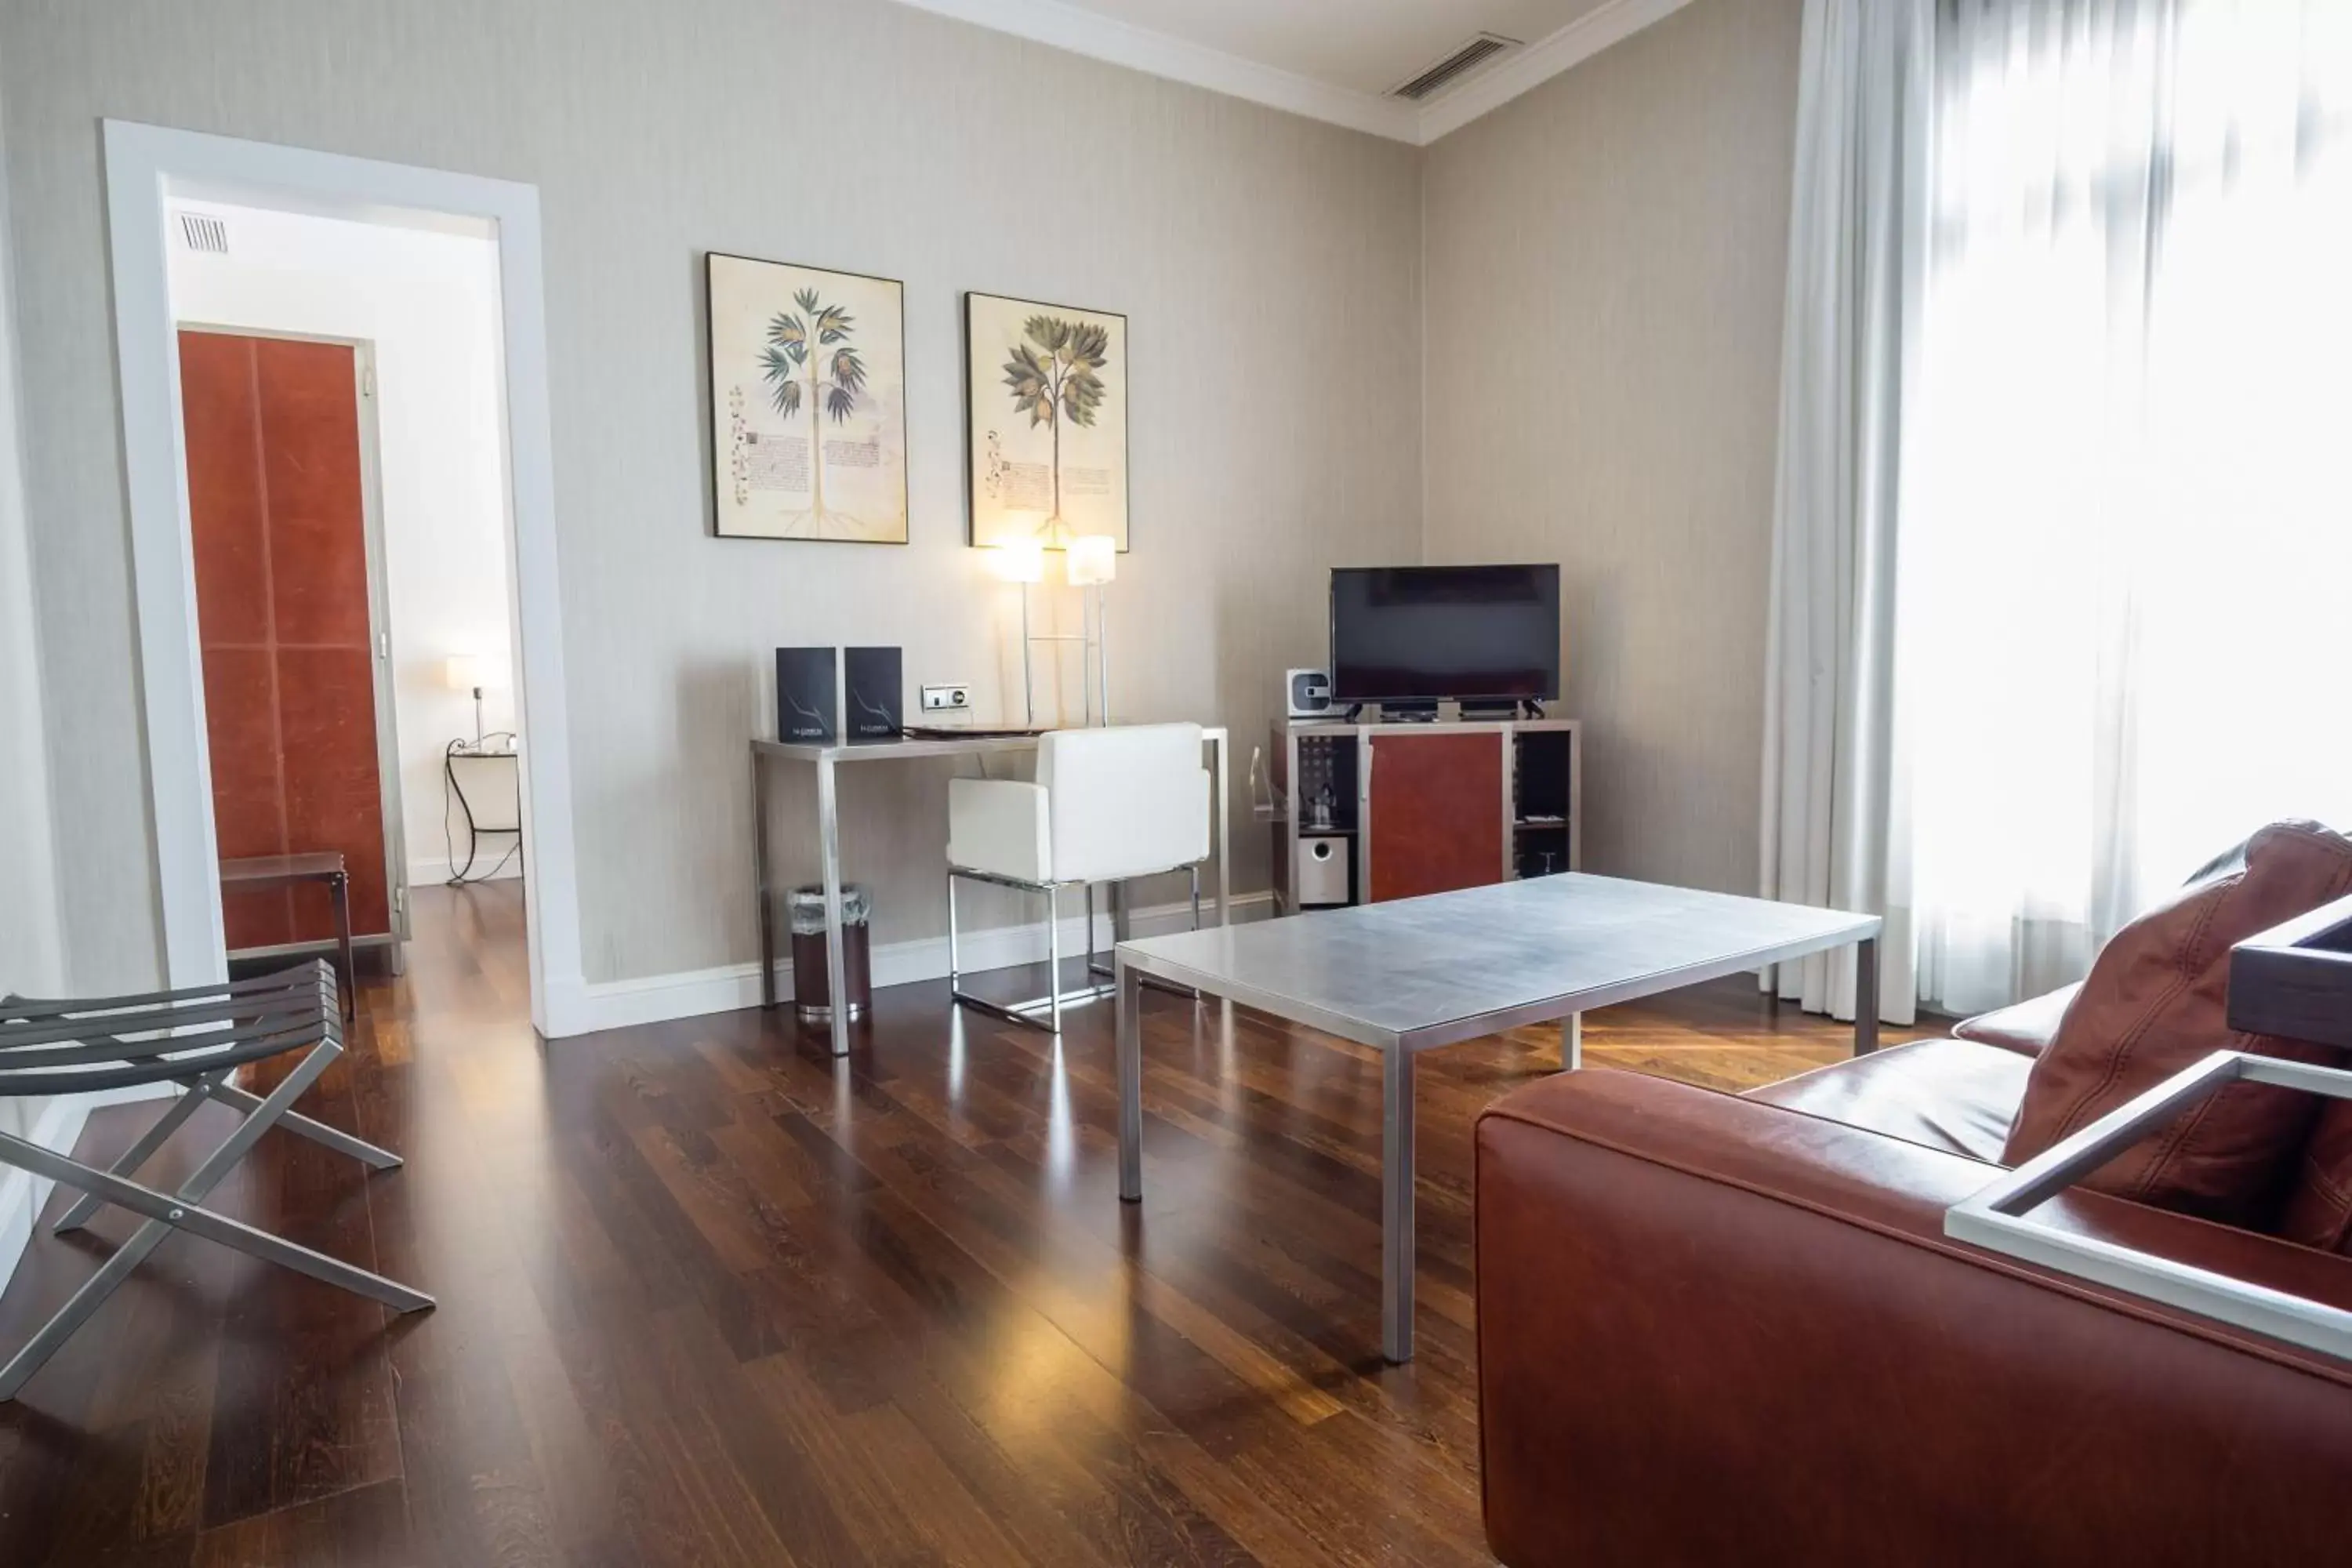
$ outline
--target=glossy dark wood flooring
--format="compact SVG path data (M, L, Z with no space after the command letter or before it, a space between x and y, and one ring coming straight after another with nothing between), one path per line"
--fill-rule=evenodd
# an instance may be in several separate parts
M1074 1013L1064 1042L948 1012L940 984L886 992L856 1056L836 1069L815 1035L746 1012L541 1046L529 1026L518 887L422 892L408 976L370 982L353 1049L304 1107L405 1154L406 1169L377 1177L308 1142L273 1132L216 1196L226 1210L437 1293L438 1310L407 1318L182 1236L171 1238L0 1417L0 1565L1481 1563L1469 1230L1471 1121L1481 1105L1557 1065L1556 1031L1478 1042L1422 1058L1419 1361L1390 1369L1377 1356L1379 1066L1370 1052L1165 995L1149 997L1148 1204L1117 1203L1108 1010ZM1590 1018L1587 1059L1738 1089L1843 1056L1847 1031L1765 1005L1742 980ZM0 1352L15 1346L96 1263L98 1246L41 1233L0 1304ZM110 1159L155 1112L151 1105L95 1114L80 1155ZM229 1117L208 1108L165 1151L173 1175L225 1132Z

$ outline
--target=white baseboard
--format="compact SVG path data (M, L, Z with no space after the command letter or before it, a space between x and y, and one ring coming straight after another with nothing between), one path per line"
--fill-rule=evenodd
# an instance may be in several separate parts
M0 1168L0 1290L5 1288L30 1241L32 1228L54 1188L54 1181L14 1167ZM103 1106L166 1098L177 1092L174 1085L161 1083L79 1096L61 1096L49 1100L26 1139L48 1151L70 1154L84 1129L89 1111Z
M553 996L548 1010L551 1035L560 1037L759 1006L760 966L755 963L690 972L584 984L573 997ZM1045 961L1047 950L1045 923L1040 922L966 932L961 939L963 971L971 973ZM946 939L942 936L877 945L870 954L872 983L877 988L945 977L948 972ZM1134 911L1131 929L1136 937L1166 934L1190 927L1189 904L1171 904ZM1236 895L1230 903L1235 923L1267 918L1274 910L1271 892ZM1066 956L1085 951L1085 920L1079 917L1063 920L1060 941ZM1097 917L1097 947L1107 954L1111 947L1110 921L1106 913ZM780 999L791 997L791 976L781 965L777 978Z

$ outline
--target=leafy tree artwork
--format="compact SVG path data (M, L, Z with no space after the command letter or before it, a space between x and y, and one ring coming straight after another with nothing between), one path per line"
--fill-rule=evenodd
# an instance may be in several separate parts
M908 538L903 285L894 279L713 251L705 256L712 529L720 537L904 544ZM1045 489L1042 460L1036 488Z
M1106 386L1100 374L1108 358L1108 332L1103 325L1037 313L1024 322L1024 341L1016 342L1003 370L1016 411L1029 415L1031 426L1048 426L1053 437L1053 509L1041 531L1055 534L1061 521L1061 438L1064 424L1093 427L1106 396Z
M815 289L803 289L793 295L796 310L778 311L770 321L761 359L775 411L788 417L796 416L805 402L810 418L811 523L820 530L828 514L824 502L822 417L828 416L838 426L856 410L866 387L866 367L853 341L856 329L853 316L841 306L824 303Z
M1062 549L1079 538L1110 537L1123 552L1129 543L1129 322L1119 312L972 291L966 292L964 374L969 542L980 548L1014 544Z

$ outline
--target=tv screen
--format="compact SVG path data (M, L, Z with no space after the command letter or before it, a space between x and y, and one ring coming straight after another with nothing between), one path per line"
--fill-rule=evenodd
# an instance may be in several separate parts
M1334 700L1345 703L1554 700L1559 689L1559 568L1553 564L1334 569L1331 592L1331 671Z

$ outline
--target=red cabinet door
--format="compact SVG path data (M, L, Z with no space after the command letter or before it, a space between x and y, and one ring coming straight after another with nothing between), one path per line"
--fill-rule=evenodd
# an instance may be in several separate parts
M178 334L193 552L217 849L223 859L340 849L347 863L353 931L365 935L391 930L354 349L346 345L185 330ZM331 939L335 927L326 889L304 887L235 892L224 900L226 937L231 950Z
M1382 901L1495 883L1504 878L1504 734L1490 731L1465 732L1379 732L1371 736L1366 752L1369 766L1370 900Z

